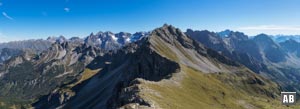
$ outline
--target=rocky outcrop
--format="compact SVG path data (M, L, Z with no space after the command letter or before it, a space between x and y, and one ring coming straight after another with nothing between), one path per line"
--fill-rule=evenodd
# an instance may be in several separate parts
M94 35L92 32L86 39L85 37L85 42L86 44L95 46L99 47L103 49L110 50L121 48L123 44L128 43L127 39L131 36L130 35L129 33L125 33L121 32L122 33L115 34L111 32L98 32L98 33Z
M1 77L0 86L2 87L0 93L0 97L15 97L21 100L32 99L36 98L38 96L47 94L56 88L64 84L74 81L84 69L87 64L96 57L100 55L100 50L86 45L75 47L68 43L69 42L65 42L60 44L58 43L53 44L49 49L45 51L40 54L31 54L25 53L22 55L12 58L6 62L1 67L1 72L0 70Z
M255 35L254 39L253 39L258 46L261 50L265 57L272 62L274 62L274 63L286 61L286 57L287 55L281 47L277 44L268 36L264 34L261 34L256 36Z
M94 46L99 47L106 50L115 50L120 48L126 45L127 44L135 42L140 40L144 37L146 37L150 34L147 32L137 32L133 34L128 33L124 32L114 33L108 31L106 32L99 32L96 34L92 33L88 36L85 38L84 42L89 45L93 45Z
M262 59L260 54L259 53L259 49L254 42L245 37L248 37L246 36L240 36L244 34L242 34L235 32L230 31L228 30L223 32L222 35L224 36L219 36L220 32L219 34L205 30L203 31L194 31L190 29L188 30L187 30L186 34L195 40L203 44L214 51L216 51L222 55L223 55L230 59L240 63L246 66L252 70L258 73L263 70L264 70L264 66L262 62L260 60Z
M0 63L2 63L7 60L13 57L19 56L19 55L23 54L23 51L22 50L14 49L6 48L2 48L4 49L0 50Z

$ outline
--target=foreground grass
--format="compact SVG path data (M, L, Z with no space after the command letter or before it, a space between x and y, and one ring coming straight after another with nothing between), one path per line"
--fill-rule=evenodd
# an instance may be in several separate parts
M29 100L25 101L27 100L22 100L15 98L6 98L6 97L4 98L0 97L0 109L20 109L24 108L26 109L31 107L30 104L31 102L32 104L33 100Z
M98 73L101 69L92 70L88 68L85 68L84 72L82 73L81 77L78 81L73 84L67 85L72 88L73 87L83 82L84 81L88 80L89 79Z

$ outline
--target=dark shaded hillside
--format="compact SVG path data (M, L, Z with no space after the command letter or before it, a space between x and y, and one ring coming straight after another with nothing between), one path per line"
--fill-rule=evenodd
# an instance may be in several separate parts
M278 43L288 52L293 54L297 54L295 55L300 58L300 42L298 42L294 40L290 39L292 40L288 40L284 42Z
M287 55L285 51L284 53L284 50L268 36L265 34L261 34L256 36L255 35L254 39L253 39L260 48L261 52L263 52L266 58L270 61L275 63L280 62L286 61L286 57Z
M257 46L254 41L250 40L243 34L238 33L230 31L227 31L227 37L221 37L216 33L211 32L204 30L206 31L199 31L187 30L186 34L197 41L203 44L207 47L217 51L221 54L248 67L249 68L254 71L258 73L265 70L265 66L262 62L262 57Z

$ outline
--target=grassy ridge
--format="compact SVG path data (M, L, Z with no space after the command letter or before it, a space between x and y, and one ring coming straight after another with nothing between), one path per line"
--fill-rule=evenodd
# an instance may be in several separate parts
M226 108L234 109L249 108L260 108L275 109L288 108L285 106L281 105L280 101L277 96L275 99L258 93L254 91L253 87L258 87L256 86L250 86L254 84L244 84L244 81L239 78L232 76L234 74L221 74L223 75L215 74L206 74L190 68L188 67L182 66L182 70L184 74L184 76L178 87L178 85L162 82L155 82L157 83L149 82L142 83L142 87L148 88L157 93L152 93L145 91L141 92L144 97L154 101L156 105L162 108L171 109L190 109L203 108L207 109ZM256 89L272 89L274 86L263 86ZM230 78L234 81L231 82L220 80L220 78ZM165 81L171 81L170 79Z
M175 42L175 45L168 44L158 37L151 37L150 41L155 51L169 59L180 63L182 76L180 81L176 80L163 80L159 82L143 82L140 86L144 89L149 89L147 90L142 90L139 94L145 98L155 103L153 104L162 108L179 109L191 109L204 108L206 109L213 108L211 109L222 108L238 109L245 108L260 108L275 109L288 108L280 103L280 99L279 95L280 93L279 86L273 82L269 80L263 78L257 74L253 73L248 69L244 67L237 67L230 73L204 73L184 65L177 59L181 56L177 56L176 52L168 46L172 46L176 48L179 52L183 54L182 56L187 58L190 62L193 60L178 43ZM176 76L171 78L177 78ZM179 82L179 85L176 83Z
M83 82L84 81L89 79L99 72L101 69L92 70L88 68L85 68L84 71L81 76L79 80L73 84L67 85L72 88L73 87Z

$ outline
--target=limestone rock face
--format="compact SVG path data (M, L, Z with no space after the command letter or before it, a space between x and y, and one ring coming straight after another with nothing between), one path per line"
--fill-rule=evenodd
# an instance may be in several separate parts
M97 48L89 47L85 45L75 46L67 42L62 43L55 43L47 50L39 54L35 54L30 52L25 52L18 56L12 58L8 60L1 66L0 73L0 80L1 91L0 93L1 97L10 97L14 96L19 98L20 100L33 99L40 95L44 95L49 93L57 87L70 82L74 81L78 76L84 70L85 66L91 62L96 56L100 55L101 51ZM10 91L14 89L16 91Z

